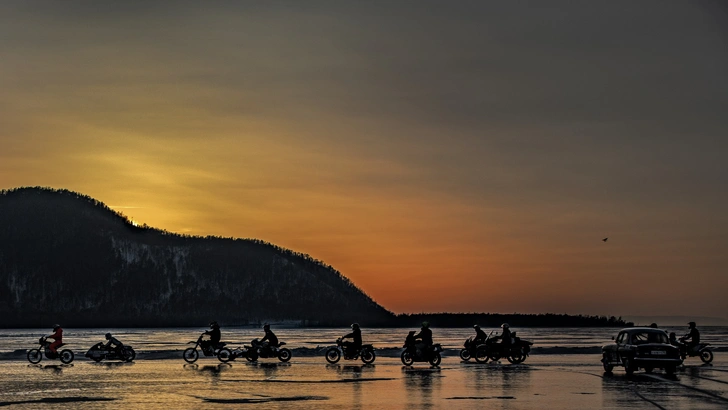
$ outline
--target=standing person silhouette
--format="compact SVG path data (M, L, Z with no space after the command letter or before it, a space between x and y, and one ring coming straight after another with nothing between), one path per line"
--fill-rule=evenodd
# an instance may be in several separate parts
M55 324L52 328L54 333L46 337L51 338L55 340L49 346L50 351L54 354L57 354L57 348L64 343L62 341L62 336L63 330L59 324Z

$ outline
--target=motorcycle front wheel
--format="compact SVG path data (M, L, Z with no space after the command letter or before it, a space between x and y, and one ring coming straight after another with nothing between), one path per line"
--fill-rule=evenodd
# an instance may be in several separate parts
M328 363L333 364L337 363L340 359L341 355L338 349L333 347L329 349L328 349L325 356Z
M441 356L439 352L435 352L429 361L429 363L433 366L438 366L441 362Z
M61 362L65 364L70 364L74 359L74 354L71 350L65 349L60 352L60 356L59 357Z
M195 348L187 348L183 353L183 358L186 362L191 364L197 361L199 357L199 354Z
M30 363L35 364L39 363L42 359L42 354L40 350L38 349L30 349L27 353L27 358Z
M602 355L604 356L603 357L602 361L604 370L606 373L610 373L613 371L614 365L610 363L608 357L606 353Z
M362 362L366 364L370 364L374 362L376 358L376 356L373 350L366 349L362 354L361 357Z
M464 348L463 350L462 348L459 354L459 355L461 359L462 360L467 362L468 361L472 358L471 357L469 350Z
M412 356L408 351L404 351L401 355L401 359L402 363L406 366L411 366L414 362L414 360Z
M223 348L218 351L217 357L220 362L225 363L229 362L233 356L231 351L227 348Z
M713 354L711 350L709 349L705 349L701 352L700 356L701 360L705 363L711 363L713 359Z
M291 359L292 355L291 351L287 348L283 348L279 350L278 355L278 359L282 362L287 362Z

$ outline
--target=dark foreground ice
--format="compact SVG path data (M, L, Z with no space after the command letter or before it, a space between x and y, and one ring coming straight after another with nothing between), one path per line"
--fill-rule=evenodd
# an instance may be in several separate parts
M407 408L456 409L490 408L519 409L728 409L728 353L717 353L713 365L702 365L698 358L690 358L673 378L657 371L651 374L640 372L630 377L618 368L610 375L603 372L598 355L534 355L521 365L461 363L457 358L446 358L438 369L422 364L409 368L402 366L397 358L379 357L373 366L352 362L327 365L323 357L293 358L290 364L269 360L254 364L236 361L226 365L209 358L201 358L196 365L185 365L181 359L143 360L131 364L109 363L94 364L79 356L71 366L45 360L38 365L16 360L0 361L0 406L12 409L228 409L236 408L267 409L403 409Z

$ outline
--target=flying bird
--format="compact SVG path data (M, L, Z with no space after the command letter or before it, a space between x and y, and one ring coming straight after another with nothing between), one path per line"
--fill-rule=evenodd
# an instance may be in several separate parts
M606 238L602 239L603 242L607 242L608 238L609 237L604 237Z

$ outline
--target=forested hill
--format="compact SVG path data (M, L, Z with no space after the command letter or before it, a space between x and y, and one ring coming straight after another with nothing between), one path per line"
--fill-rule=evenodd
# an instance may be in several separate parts
M315 259L259 240L184 236L146 227L136 227L126 218L95 199L71 191L42 188L19 188L0 191L0 327L46 327L57 322L69 326L201 326L214 319L227 324L241 324L287 320L316 325L341 325L357 321L365 325L392 323L394 315L376 303L337 271Z

